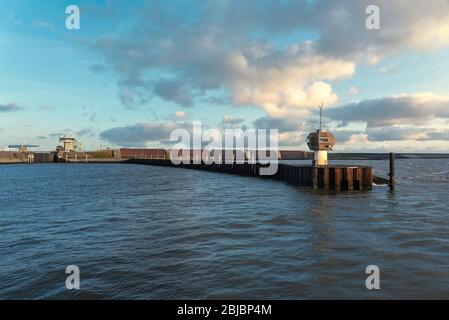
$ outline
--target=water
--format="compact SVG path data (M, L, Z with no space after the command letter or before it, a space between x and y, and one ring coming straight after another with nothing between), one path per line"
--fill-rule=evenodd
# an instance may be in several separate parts
M376 187L371 191L333 194L294 187L275 181L180 169L121 164L0 166L0 299L47 298L79 299L100 298L165 299L257 298L261 299L376 298L449 298L449 162L445 160L397 160L398 188L394 195L385 187ZM65 268L73 263L81 269L81 290L74 292L65 289ZM372 264L379 266L381 273L381 291L368 291L365 287L365 268ZM356 163L373 165L377 174L386 176L388 162L383 161L356 161Z

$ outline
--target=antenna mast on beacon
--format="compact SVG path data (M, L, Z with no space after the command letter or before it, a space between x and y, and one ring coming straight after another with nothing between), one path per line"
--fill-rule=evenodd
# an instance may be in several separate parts
M319 107L320 111L320 121L319 128L317 131L310 133L307 139L307 144L310 150L314 151L313 166L328 166L328 151L332 151L335 144L336 140L333 134L329 131L323 131L323 109L324 107L322 103Z

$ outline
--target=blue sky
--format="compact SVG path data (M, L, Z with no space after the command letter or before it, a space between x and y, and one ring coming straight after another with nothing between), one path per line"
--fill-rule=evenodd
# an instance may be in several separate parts
M364 1L212 1L34 1L0 2L0 148L10 144L35 143L47 150L55 148L60 134L76 134L85 149L125 146L143 146L163 146L164 137L174 125L186 126L191 120L201 120L206 127L253 127L258 123L275 124L280 131L281 145L290 148L304 148L304 130L299 123L316 121L316 106L320 100L326 103L327 122L337 134L339 151L412 151L447 152L449 109L449 6L446 1L417 1L412 9L404 0L376 1L381 10L381 30L369 31L361 24L366 17L363 9ZM73 3L81 8L81 30L65 29L65 8Z

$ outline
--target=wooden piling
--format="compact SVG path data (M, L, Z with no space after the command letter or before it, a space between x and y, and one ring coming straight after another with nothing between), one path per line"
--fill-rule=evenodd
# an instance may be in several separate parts
M328 189L329 187L329 168L325 167L319 167L318 170L318 188L323 189Z
M389 178L389 186L391 191L394 191L395 189L395 155L392 151L389 156L389 165L390 169Z
M354 188L355 190L359 190L363 188L362 187L363 184L361 180L362 180L362 169L360 168L354 168L353 173L353 180Z
M329 168L329 174L330 184L330 188L337 191L341 190L342 174L342 170L339 168L332 167L334 168Z
M325 189L329 189L329 168L325 167L324 169L323 167L323 188Z
M318 168L316 167L313 168L312 179L313 189L318 189Z

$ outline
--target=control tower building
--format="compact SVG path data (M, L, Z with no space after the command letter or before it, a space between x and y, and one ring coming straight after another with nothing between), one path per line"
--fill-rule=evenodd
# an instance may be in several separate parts
M75 137L71 136L63 136L65 137L60 137L59 141L62 145L62 151L67 152L72 152L76 151L77 147L77 141Z

